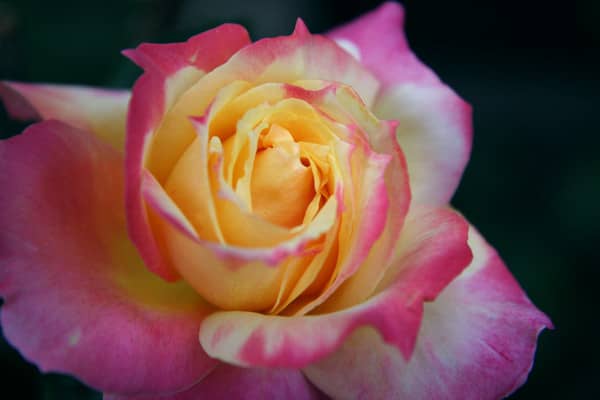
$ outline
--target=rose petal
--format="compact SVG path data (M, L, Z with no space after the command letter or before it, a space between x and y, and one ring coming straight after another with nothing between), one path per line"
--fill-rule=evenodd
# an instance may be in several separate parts
M395 140L395 127L386 122L380 122L365 109L365 105L355 92L345 86L338 84L327 85L320 81L298 81L293 84L264 84L247 91L223 108L213 123L218 132L232 130L233 126L228 127L221 115L226 110L228 114L239 115L239 103L249 106L256 105L259 92L270 104L285 95L292 97L276 103L276 107L285 104L281 111L270 117L270 121L286 128L294 135L300 135L310 141L329 143L337 154L336 159L345 161L340 164L345 173L345 181L337 195L344 199L344 205L341 244L355 252L351 256L328 260L332 267L302 264L289 270L285 282L290 283L299 280L293 291L289 291L293 286L285 286L276 309L278 313L292 301L296 301L285 311L285 315L306 313L330 297L343 282L354 274L363 263L365 257L369 256L369 266L374 266L368 275L375 278L367 284L361 283L352 287L338 304L352 302L358 298L363 299L372 292L388 264L387 260L400 231L410 196L405 166L401 152ZM372 136L372 144L386 154L377 154L369 149L367 134ZM385 225L386 237L378 242L374 250L372 245L381 235ZM388 211L388 193L392 193L395 200ZM391 161L396 170L392 171L386 166ZM320 268L319 275L315 274L314 267ZM305 269L304 273L298 276L299 269ZM353 226L357 220L361 227ZM295 299L306 289L301 298ZM341 254L347 253L343 248ZM341 195L342 188L345 194Z
M469 158L472 140L472 114L471 107L461 99L450 89L444 86L424 86L408 84L393 87L381 93L373 110L379 117L398 120L397 139L406 157L410 179L413 201L418 204L442 205L448 203L457 187Z
M200 399L247 400L280 399L307 400L315 400L325 398L325 396L312 386L306 379L300 371L283 369L252 369L240 368L224 364L222 364L209 375L199 383L188 390L169 396L168 400L196 400ZM167 400L165 397L129 397L109 395L104 395L104 400Z
M325 112L331 115L336 123L344 122L350 126L358 126L358 131L364 133L370 147L375 151L390 156L390 162L386 169L383 181L390 200L384 229L379 238L370 249L368 256L357 271L334 292L318 309L318 313L329 312L350 307L361 302L372 294L389 265L389 258L396 247L408 208L411 196L406 163L403 153L396 140L395 134L397 125L396 121L380 121L369 112L352 89L344 86L338 86L333 90L325 91L322 96L311 96L313 101ZM359 185L359 190L370 191L364 189L364 185ZM378 211L377 215L385 215Z
M335 215L336 205L335 201L329 201L308 229L297 237L273 247L249 249L203 242L199 240L192 241L189 237L182 235L171 227L165 226L167 241L170 251L177 254L176 259L181 273L205 298L225 309L244 309L263 310L272 306L276 300L284 268L281 264L289 256L300 258L313 256L315 250L309 246L329 228Z
M266 315L248 312L216 312L205 319L200 328L200 343L211 356L239 366L303 367L336 350L356 328L366 325L374 326L389 344L396 347L408 358L411 354L420 324L423 302L431 300L469 263L471 254L466 242L467 225L460 216L448 210L440 209L416 213L406 222L409 227L400 248L396 267L397 273L389 286L365 302L352 308L328 314L288 317Z
M311 257L314 253L314 249L310 247L313 242L327 232L334 222L337 211L337 203L334 197L330 199L315 218L304 230L288 240L269 247L247 248L203 240L181 211L156 180L149 174L145 174L142 191L147 202L160 217L156 224L155 228L163 239L168 253L172 255L175 264L188 283L212 303L226 309L246 309L261 310L271 307L276 300L284 268L280 264L289 258Z
M330 396L337 398L380 399L398 398L435 400L452 398L469 399L481 399L504 398L524 383L532 365L537 337L543 328L552 328L550 320L531 303L496 253L475 230L471 228L469 242L475 257L469 267L442 292L434 302L426 304L421 328L413 355L408 361L394 348L382 342L378 334L370 329L357 330L334 355L304 369L309 379Z
M112 145L119 151L123 151L125 139L125 117L130 96L129 90L110 90L80 86L40 84L31 84L5 81L0 83L0 97L4 102L9 113L14 118L22 120L57 119L78 128L91 132Z
M206 73L217 67L227 60L234 52L250 43L249 35L243 26L235 24L224 24L215 28L191 37L186 42L162 44L146 43L141 44L135 49L124 51L125 55L145 70L153 70L165 76L169 76L182 69L192 66Z
M178 156L194 138L195 134L192 124L188 122L188 117L203 115L220 90L236 81L241 80L257 85L268 82L283 82L292 83L298 80L313 79L320 79L343 82L355 88L367 104L372 105L379 85L369 71L327 38L309 33L303 23L299 19L293 34L289 36L262 39L243 48L230 58L226 63L200 79L184 93L169 111L156 134L156 151L151 150L148 159L150 171L155 174L158 180L162 183ZM154 96L143 96L144 101L162 101ZM136 90L134 88L134 105Z
M293 35L285 37L262 39L238 53L231 61L230 66L237 69L245 68L244 74L258 74L260 82L285 82L292 83L298 80L307 80L314 79L339 82L353 87L359 94L367 105L371 105L379 85L368 70L324 36L310 34L302 20L298 19ZM254 67L248 70L247 65Z
M344 47L359 55L359 60L373 72L383 85L372 109L378 117L399 121L398 139L407 159L414 201L420 204L443 205L449 201L459 183L470 153L472 138L471 107L440 81L430 69L420 62L410 49L403 30L404 10L399 3L389 2L358 19L332 31L328 35Z
M303 299L292 305L293 314L300 315L308 313L324 302L348 279L356 273L368 257L374 245L381 236L387 222L390 198L386 189L384 176L391 159L389 155L376 153L363 146L355 145L348 150L338 144L336 144L338 160L343 160L349 165L340 168L344 173L343 200L339 201L343 205L340 215L340 233L338 237L339 253L335 270L326 285L316 297ZM342 191L338 190L337 196Z
M187 117L202 115L220 89L240 79L256 83L271 82L291 82L301 79L324 79L338 80L353 85L370 105L379 86L368 71L328 39L308 33L304 24L299 21L293 35L286 37L264 39L242 49L223 65L201 79L181 96L166 116L159 131L152 137L166 110L165 80L146 74L139 79L134 88L129 117L128 150L127 168L129 175L127 179L128 219L130 223L130 234L150 269L166 279L177 279L177 274L161 256L158 246L149 229L149 224L140 195L140 171L144 162L149 162L148 168L162 184L181 153L195 139L195 131Z
M0 292L5 302L2 308L2 326L7 339L43 371L53 371L73 374L95 388L118 393L148 393L177 390L191 385L217 364L203 352L197 341L197 329L204 315L211 311L192 289L183 284L168 284L147 271L127 237L123 212L122 157L117 151L92 135L56 121L46 121L29 127L24 133L0 143L0 220L4 223L0 235Z
M122 52L146 71L134 87L135 96L131 111L139 115L130 121L140 128L134 132L139 136L154 135L154 145L159 151L153 151L150 147L148 154L143 153L151 170L162 183L168 172L173 161L190 142L192 138L178 132L165 114L169 110L175 105L181 95L198 81L201 77L226 61L237 51L250 43L247 31L241 25L225 24L195 36L183 43L159 44L143 44L132 50ZM179 125L188 122L185 118L175 122ZM143 130L139 125L144 126ZM137 104L138 99L141 104Z
M196 36L185 43L166 45L145 44L134 50L129 50L124 53L147 70L134 85L127 123L128 129L126 160L126 199L129 233L149 269L167 280L176 280L179 276L162 256L157 243L150 230L148 217L141 196L141 183L142 169L147 161L153 135L161 123L165 113L176 101L181 93L214 67L223 63L234 53L249 42L248 35L244 28L236 25L224 25ZM167 154L177 154L187 147L193 138L193 133L190 139L176 140L180 137L172 134L165 144L157 141L154 145L163 149Z
M438 84L439 80L431 70L420 62L410 49L403 30L404 20L404 11L401 5L395 2L386 2L376 9L343 26L336 28L326 35L335 40L347 51L355 56L359 61L373 72L379 81L383 83L383 88L396 84L403 83Z

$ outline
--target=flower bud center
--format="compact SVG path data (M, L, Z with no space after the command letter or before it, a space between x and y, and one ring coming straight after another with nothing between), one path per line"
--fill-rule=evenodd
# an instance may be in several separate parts
M302 225L307 207L315 195L312 171L301 155L300 146L294 140L290 132L280 126L273 124L270 129L261 135L252 173L251 195L252 199L252 208L254 213L275 224L290 228Z

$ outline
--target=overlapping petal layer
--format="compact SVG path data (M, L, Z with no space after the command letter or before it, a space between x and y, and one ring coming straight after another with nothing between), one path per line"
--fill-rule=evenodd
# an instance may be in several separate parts
M231 80L246 47L223 66L210 73L181 95L151 138L147 171L154 178L144 181L154 187L143 194L151 234L161 254L169 254L167 261L211 303L225 309L268 311L272 313L305 314L321 304L371 256L371 263L380 267L376 276L380 278L399 234L410 197L404 159L393 138L393 125L379 121L369 112L361 98L349 86L308 79L292 70L289 77L291 83L278 83L279 75L268 83ZM282 177L278 164L289 158L304 174L304 200L289 200L268 194L268 187ZM183 140L189 125L195 130L195 135L170 168L156 170L151 156L156 152L164 168L165 152L175 156L172 146L161 152L155 146L167 132L164 140ZM305 43L300 53L309 51L314 41L301 25L292 36L274 40L292 53L291 66L297 51L291 44ZM354 60L326 39L321 39L323 48L346 58L345 69L360 71ZM284 197L302 192L295 181L287 192L282 190L283 182L271 189ZM211 100L202 116L193 118L187 113L205 100ZM296 215L294 224L285 226L272 218ZM216 80L223 84L210 98L210 89ZM376 278L361 296L365 298L376 285ZM394 194L397 200L390 207L388 193ZM386 236L370 251L385 230ZM383 153L373 152L370 141ZM265 64L267 69L281 69ZM269 265L279 265L276 272ZM395 169L389 172L390 161ZM314 258L318 251L324 256Z
M121 393L154 393L167 392L187 387L210 371L216 364L198 345L197 330L201 320L211 310L195 292L185 284L167 284L146 270L127 236L124 219L122 157L118 151L89 133L54 120L33 125L20 135L0 143L0 190L0 220L4 223L0 235L0 293L4 300L1 317L5 336L26 358L34 361L44 371L55 371L74 374L88 384L105 391Z
M204 349L212 356L233 364L244 366L292 367L301 368L336 350L355 329L368 324L378 330L388 344L409 358L412 352L419 328L424 301L431 301L471 261L471 252L466 243L467 224L459 215L446 209L434 210L415 212L409 220L389 276L378 293L362 304L343 310L324 314L300 316L276 316L237 311L213 313L203 321L200 330L200 341Z
M135 84L133 90L136 95L132 98L127 118L128 133L126 147L126 204L129 234L139 251L147 267L152 271L165 279L172 281L178 279L178 275L161 252L158 241L151 232L149 218L141 193L142 170L147 160L146 152L150 149L152 136L161 124L165 112L171 108L183 91L216 66L221 64L242 47L249 43L248 35L244 28L236 25L225 25L195 36L184 44L172 45L142 45L139 49L126 51L125 54L139 64L146 71ZM159 49L168 49L169 57L163 57ZM208 52L216 43L220 51ZM169 147L177 143L167 143ZM156 144L164 147L164 143Z
M377 83L367 70L331 41L325 38L309 34L303 24L299 22L293 35L279 38L265 39L244 47L229 60L219 67L205 75L178 96L172 96L172 106L165 107L165 88L170 80L176 80L177 73L170 77L158 74L155 68L146 68L145 73L136 84L129 120L128 163L127 199L131 235L150 269L167 279L177 279L178 275L169 261L163 257L158 240L152 232L145 204L140 195L140 170L144 165L156 178L160 185L164 183L184 151L198 136L188 117L205 115L210 104L218 105L220 97L236 96L248 87L231 85L236 81L245 81L255 85L267 82L292 82L304 79L321 79L340 80L353 86L371 104L377 89ZM227 86L232 92L223 91ZM151 56L150 52L145 52L145 56ZM155 105L148 108L147 103Z
M381 399L398 398L421 399L446 399L450 398L473 399L502 398L510 394L524 382L532 365L538 335L544 328L553 327L548 318L532 305L493 249L471 227L468 241L475 256L469 267L446 287L434 301L425 305L423 321L412 357L406 358L394 348L384 342L375 330L367 328L357 330L335 354L304 369L309 379L329 396L342 399Z

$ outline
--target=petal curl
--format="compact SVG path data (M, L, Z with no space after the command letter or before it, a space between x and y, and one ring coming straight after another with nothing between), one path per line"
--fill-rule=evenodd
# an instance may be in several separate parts
M196 134L187 117L203 115L219 90L237 80L244 80L257 84L268 82L291 82L301 79L321 79L340 80L356 88L368 104L372 104L378 84L368 71L327 38L309 33L303 23L299 21L293 34L287 37L264 39L243 48L224 64L200 79L179 97L174 95L168 96L165 88L166 80L148 72L141 77L134 87L128 122L127 183L127 202L130 233L150 269L164 278L170 280L178 279L177 273L162 256L155 238L150 231L148 217L140 195L141 171L144 163L162 185L179 156L195 138ZM185 88L177 83L178 94ZM177 99L176 103L170 102L169 99ZM168 108L170 112L162 119ZM170 109L165 104L174 105Z
M148 173L144 179L144 196L154 211L163 218L157 222L157 230L164 233L164 240L168 251L176 261L180 272L193 287L213 304L225 309L248 309L259 310L268 309L275 302L284 270L280 263L304 257L311 257L314 253L313 242L327 231L333 223L337 210L337 203L334 198L329 200L318 215L304 231L288 240L270 247L248 248L228 245L202 240L178 207L159 184Z
M392 157L386 154L377 154L364 145L351 145L338 143L335 147L343 178L343 190L336 188L336 196L341 196L340 231L338 237L338 245L339 249L335 269L325 286L316 296L300 299L291 306L291 311L297 315L309 313L328 299L345 282L356 273L366 261L375 245L386 227L390 201L385 182L385 174Z
M149 220L141 194L142 169L148 158L155 130L161 125L165 112L170 109L184 91L214 67L223 63L238 50L249 43L248 34L242 26L227 24L195 36L185 43L161 45L147 44L141 45L138 49L125 51L125 55L131 58L145 69L145 73L136 81L132 93L132 98L127 119L126 186L126 202L129 233L149 269L165 279L173 281L179 278L177 273L162 255L157 240L151 233ZM172 135L166 142L158 142L154 145L168 149L170 153L181 152L192 141L172 140L178 135Z
M439 80L437 76L414 55L409 46L403 30L404 10L400 4L388 1L375 10L347 24L328 33L338 44L356 54L361 63L370 69L382 84L372 111L379 117L399 121L397 136L407 160L414 201L420 204L443 205L449 201L458 185L470 154L472 139L472 119L470 106Z
M335 351L354 330L367 324L378 330L388 344L399 350L408 358L412 352L420 324L424 301L433 299L470 261L471 254L466 242L467 225L459 215L447 209L424 211L409 218L406 223L410 226L400 248L396 269L397 273L383 290L360 305L341 311L326 314L288 317L282 316L271 316L248 312L216 312L205 319L200 328L200 343L210 356L241 366L304 367Z
M397 125L396 121L380 121L369 112L354 91L350 87L341 86L332 90L328 90L321 96L313 96L312 101L318 102L324 112L331 115L336 123L344 122L350 126L360 127L359 132L366 134L365 139L376 152L390 156L390 162L386 169L383 181L386 186L381 188L386 191L389 198L389 205L384 231L372 247L368 246L370 250L367 259L361 264L359 269L332 294L323 305L319 306L317 313L329 312L346 308L359 303L371 295L390 264L390 257L396 247L410 202L410 190L406 163L404 155L397 142L395 133ZM359 185L360 190L367 192L376 192L365 185ZM373 208L375 202L370 201L368 207ZM381 216L386 214L377 209L377 214ZM374 216L367 219L375 220ZM373 197L381 197L381 194Z
M475 257L470 266L441 293L435 301L426 304L422 325L413 355L408 361L395 349L384 343L376 332L371 329L357 330L336 353L304 370L311 381L331 397L343 399L380 399L399 398L432 400L454 398L471 400L501 398L507 396L524 383L532 366L538 334L544 329L553 327L550 320L531 303L496 253L472 227L469 242Z
M42 370L74 374L92 387L118 393L144 393L167 392L188 387L212 369L216 363L203 352L197 341L197 330L201 320L210 310L192 289L183 284L169 284L147 271L127 236L123 211L123 182L122 157L117 151L94 136L57 121L46 121L31 126L23 133L0 143L0 219L4 226L0 233L0 293L5 302L1 311L2 326L7 339Z
M0 83L0 95L10 115L14 118L22 120L41 120L56 119L78 128L93 133L122 152L124 148L125 136L125 122L130 93L126 90L110 90L81 86L42 84L34 84L4 81Z
M300 371L284 369L259 369L241 368L222 364L209 375L199 383L188 390L166 397L136 397L112 395L104 395L104 400L192 400L205 399L250 400L277 399L308 400L318 400L326 397L310 384Z
M227 62L188 87L167 115L155 135L156 151L150 150L148 157L148 167L162 184L181 152L189 145L195 136L192 124L188 122L188 117L193 116L199 117L205 113L219 91L235 81L246 81L256 85L269 82L283 82L292 83L299 80L319 79L342 82L351 86L359 93L368 105L373 104L379 84L368 70L330 40L322 36L310 34L300 19L292 35L280 37L262 39L243 48L232 56ZM149 96L140 94L141 100L145 105L151 98L153 103L162 101L148 92ZM134 87L134 105L137 91Z

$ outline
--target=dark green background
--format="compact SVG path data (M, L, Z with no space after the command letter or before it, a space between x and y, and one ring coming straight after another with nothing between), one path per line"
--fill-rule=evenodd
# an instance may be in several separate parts
M555 398L559 399L600 398L598 386L599 332L597 301L599 278L598 245L600 220L599 93L600 2L593 0L565 2L541 1L419 1L405 1L408 15L407 32L414 51L474 107L475 137L473 156L453 202L497 249L532 300L553 319L557 330L541 334L536 362L527 384L514 395L515 399ZM133 47L142 41L178 41L224 22L242 22L255 38L290 33L296 16L301 16L313 32L324 31L377 5L379 1L356 2L308 0L292 1L106 0L100 2L62 1L0 0L0 79L94 85L129 88L140 72L119 54L121 49ZM4 341L0 345L0 389L10 398L79 399L100 397L75 381L59 375L40 375L35 367L24 362ZM5 137L19 132L24 125L10 121L0 108L0 135Z

